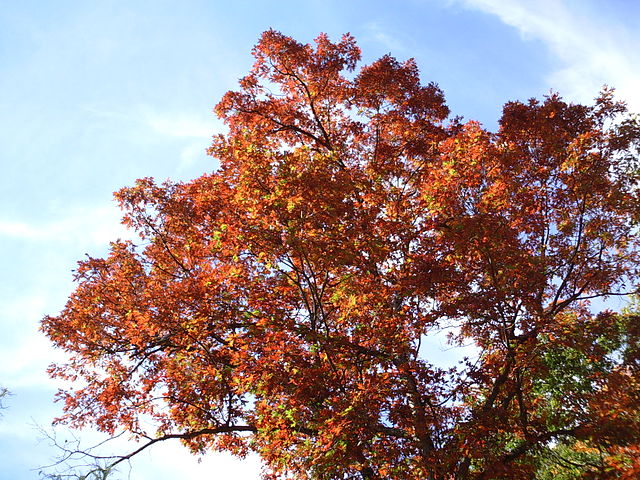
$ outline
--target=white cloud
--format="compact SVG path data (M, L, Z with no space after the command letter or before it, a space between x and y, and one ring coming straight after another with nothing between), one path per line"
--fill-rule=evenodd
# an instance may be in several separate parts
M607 8L604 4L594 5L590 2L565 0L456 0L459 4L497 16L502 22L517 29L525 40L540 40L559 62L559 66L547 76L549 86L571 100L589 103L597 94L603 85L607 84L617 89L619 97L627 102L632 110L640 111L640 90L636 87L640 82L640 53L629 46L640 43L640 34L629 30L619 22L603 15L597 16L597 9Z
M183 171L195 165L199 161L203 159L208 158L206 153L206 149L201 142L195 142L189 144L183 148L180 154L180 161L178 167L178 171Z
M210 145L213 135L227 131L227 126L211 112L179 111L163 111L142 105L125 110L118 111L91 105L84 105L83 110L108 124L122 126L124 124L128 139L138 145L155 146L160 144L178 154L178 161L171 177L178 178L186 173L188 178L204 169L211 169L211 159L205 152ZM17 230L20 226L15 226L12 230ZM7 229L13 228L7 225Z
M83 105L82 109L95 117L128 125L130 127L141 127L150 129L153 133L177 139L200 139L209 141L214 134L224 131L226 127L222 121L217 118L213 112L160 111L145 105L133 106L126 110L117 111L97 105Z
M148 454L144 454L134 460L133 465L133 471L140 480L150 480L160 478L207 478L218 479L235 478L247 480L259 479L260 461L258 456L253 454L244 459L240 459L227 453L210 453L203 457L197 458L190 454L185 447L176 442L165 442L151 448ZM122 473L126 473L126 469L122 468Z
M389 33L377 22L370 22L365 25L365 31L367 32L367 36L373 41L382 45L391 52L397 52L406 50L401 41L394 37Z
M51 301L50 295L43 291L22 296L3 303L0 307L0 318L3 324L3 338L0 342L0 381L2 385L13 391L17 387L21 387L29 385L41 385L48 382L48 378L44 373L48 365L55 359L61 359L59 352L54 351L44 337L37 332L38 326L38 320L44 316Z
M121 211L113 205L105 205L103 206L76 207L67 211L64 216L42 223L32 223L10 219L0 219L0 237L28 241L52 243L67 243L74 240L81 240L92 245L106 245L117 238L134 238L134 234L120 223Z
M5 221L0 220L0 236L16 238L29 239L37 237L37 230L27 223L9 220Z
M70 271L84 252L97 250L99 254L105 251L110 241L120 238L131 239L135 237L135 233L125 228L120 222L121 213L114 204L97 206L69 207L57 218L39 223L0 218L0 242L16 252L16 256L4 258L4 263L16 272L14 281L23 288L12 290L9 286L1 292L0 319L3 334L0 338L0 383L12 389L28 386L50 384L44 371L51 361L62 359L60 352L53 349L43 335L38 332L39 322L45 314L54 314L62 307L67 296L73 288Z
M210 139L215 132L220 130L220 122L216 120L212 113L209 117L193 115L146 111L141 114L141 121L147 125L155 132L164 135L181 138L195 138Z

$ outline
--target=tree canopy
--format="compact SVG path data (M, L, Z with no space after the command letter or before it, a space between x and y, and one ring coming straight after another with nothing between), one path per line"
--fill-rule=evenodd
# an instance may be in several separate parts
M640 474L640 315L637 309L613 313L598 299L638 292L640 202L637 165L638 123L606 88L591 106L568 103L555 93L538 100L507 102L495 134L475 122L452 118L438 85L422 83L414 60L401 62L388 55L360 67L360 50L349 34L335 43L322 34L309 46L275 31L266 31L253 51L254 67L215 107L229 131L215 137L209 151L221 167L189 182L159 184L149 177L115 194L125 212L124 222L140 234L140 242L113 241L108 257L82 260L76 272L77 288L60 314L44 318L41 328L54 344L70 353L70 362L51 366L51 375L76 382L72 390L60 392L65 414L58 420L76 427L93 426L109 434L124 430L147 445L176 437L195 453L223 450L242 456L255 451L262 457L266 478L335 479L416 479L637 478ZM445 332L462 353L458 365L446 366L428 339Z

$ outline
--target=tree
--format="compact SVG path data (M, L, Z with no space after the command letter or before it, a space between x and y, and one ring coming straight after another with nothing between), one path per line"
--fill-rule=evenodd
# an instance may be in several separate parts
M55 474L47 474L41 471L40 474L42 479L51 480L109 480L113 479L112 475L113 471L111 467L103 467L98 465L88 466L88 471L85 473L75 474L77 473Z
M548 478L552 467L596 478L636 478L640 443L639 313L618 314L588 303L594 299L637 292L639 257L637 230L640 217L636 167L637 125L606 88L592 106L568 104L555 93L540 101L506 103L497 134L450 117L442 91L434 84L421 85L416 64L386 56L356 71L361 54L352 36L333 44L324 34L306 46L276 31L267 31L254 49L254 69L215 108L229 132L215 137L209 153L220 161L220 169L186 183L157 184L149 177L115 194L125 211L124 222L140 234L141 243L114 241L108 258L89 258L79 263L76 289L61 314L44 318L42 328L54 344L70 353L70 363L50 367L52 376L83 382L73 390L60 393L65 412L60 421L78 427L90 425L110 434L123 429L144 442L140 449L167 439L179 439L196 454L221 449L242 456L253 450L263 458L266 478L357 479L449 479ZM422 340L444 330L467 355L456 367L445 367ZM579 453L564 459L562 448Z
M5 407L3 403L3 399L11 394L9 392L5 387L0 387L0 410L4 409Z

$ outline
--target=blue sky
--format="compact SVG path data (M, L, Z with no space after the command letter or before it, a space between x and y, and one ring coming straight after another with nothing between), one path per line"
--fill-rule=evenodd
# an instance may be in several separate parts
M542 96L552 89L573 101L590 101L604 83L617 87L619 96L640 112L640 5L634 0L407 0L275 1L159 0L99 1L0 0L0 252L0 382L13 392L0 423L0 479L23 480L37 478L36 467L48 462L55 453L42 439L35 425L48 426L60 410L51 400L57 387L44 373L48 363L62 358L36 330L41 316L58 312L72 289L71 271L83 254L104 255L109 239L132 236L122 228L111 192L143 176L188 180L216 167L215 160L203 154L211 136L222 128L210 110L251 66L250 51L262 31L272 27L308 43L321 31L336 39L348 31L356 37L367 63L388 52L400 59L415 57L425 82L436 81L444 91L453 113L494 128L504 101ZM215 454L199 463L175 445L163 445L133 461L131 479L258 478L259 463L254 457L240 462ZM93 439L91 432L81 432L81 438Z

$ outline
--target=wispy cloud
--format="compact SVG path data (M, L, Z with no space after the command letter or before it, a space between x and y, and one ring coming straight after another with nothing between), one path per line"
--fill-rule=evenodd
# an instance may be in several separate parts
M201 142L194 142L189 144L183 148L180 154L180 161L178 167L179 171L183 171L191 167L201 160L207 156L206 149Z
M149 129L152 133L180 139L210 139L215 133L222 132L225 128L223 123L212 113L169 111L161 111L142 105L130 108L126 110L118 111L96 105L84 105L83 110L95 117L127 124L132 127Z
M14 276L14 281L25 287L21 289L3 291L0 306L0 320L4 332L0 339L0 381L11 388L28 385L42 385L47 382L43 374L47 364L59 357L58 353L51 348L45 338L38 332L39 320L46 314L55 314L62 306L66 297L72 288L70 270L83 252L104 252L109 242L118 238L134 239L136 234L120 224L121 211L113 204L70 208L58 217L42 222L30 222L0 217L0 243L20 259L22 270Z
M212 112L196 112L160 111L144 105L131 108L127 110L117 111L92 105L86 105L82 108L94 117L114 124L125 125L128 130L128 135L135 139L135 143L153 145L161 141L165 145L173 145L179 153L176 174L182 174L189 171L200 162L208 168L210 161L205 150L210 146L212 135L225 132L227 128L221 120L217 119Z
M67 243L76 239L81 239L85 243L92 245L107 245L109 241L119 238L134 238L134 234L120 223L121 213L115 205L108 205L95 207L77 207L56 218L40 223L34 223L8 218L0 218L0 238L46 243L48 246L52 243Z
M144 111L140 117L143 124L150 128L154 135L159 135L173 138L181 142L181 147L177 169L180 173L188 170L199 162L207 158L206 150L210 145L212 136L217 133L221 133L226 130L225 125L212 114L207 117L194 114L178 114Z
M220 127L217 123L212 113L209 118L195 115L154 112L147 111L141 114L141 120L155 132L164 135L181 138L196 138L209 139L215 132L216 126Z
M640 91L637 87L640 82L640 52L630 46L640 43L640 32L632 31L624 26L621 21L597 14L598 9L606 8L605 4L596 5L590 1L550 0L457 0L453 2L497 16L502 22L517 29L525 40L540 40L558 61L558 67L547 75L549 86L572 100L587 102L593 99L604 84L615 87L621 98L627 101L633 110L640 111Z
M372 41L380 44L390 52L397 52L406 50L405 46L402 43L397 37L395 37L378 22L370 22L365 25L365 29L367 36Z

